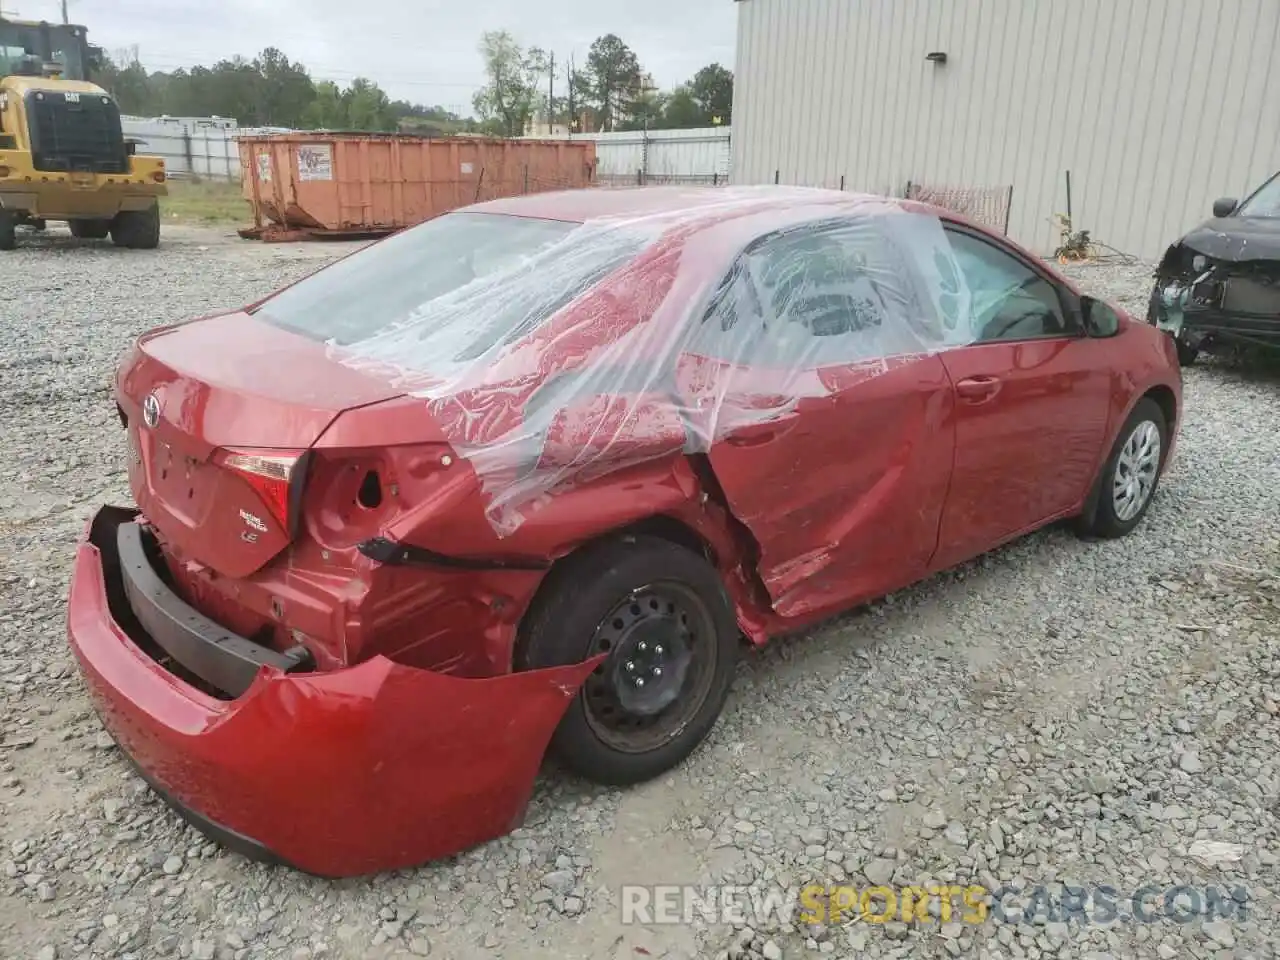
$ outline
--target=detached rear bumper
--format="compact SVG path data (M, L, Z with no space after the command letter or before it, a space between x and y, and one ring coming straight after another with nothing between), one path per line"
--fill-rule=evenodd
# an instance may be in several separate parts
M249 856L283 862L321 876L352 876L406 867L449 855L508 832L521 822L548 739L595 662L484 679L460 679L396 664L383 658L328 673L291 672L306 665L225 632L175 596L146 589L146 572L129 572L116 545L131 539L134 512L107 507L94 517L77 549L68 605L68 637L102 721L146 780L198 829ZM259 659L248 687L234 699L220 699L206 683L224 669L240 676L255 656ZM165 634L163 646L141 626L144 621ZM157 627L156 609L166 611Z

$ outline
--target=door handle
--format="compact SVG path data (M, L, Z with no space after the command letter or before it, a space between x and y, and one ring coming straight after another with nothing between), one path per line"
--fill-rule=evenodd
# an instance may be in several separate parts
M961 380L956 385L957 394L961 397L976 402L981 402L992 398L1001 390L1002 382L998 377L984 375Z

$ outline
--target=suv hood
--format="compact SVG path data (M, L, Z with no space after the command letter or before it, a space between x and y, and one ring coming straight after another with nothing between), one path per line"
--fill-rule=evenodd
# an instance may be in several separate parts
M1180 241L1181 245L1213 259L1232 262L1280 259L1280 218L1230 216L1232 217L1210 219L1190 232Z

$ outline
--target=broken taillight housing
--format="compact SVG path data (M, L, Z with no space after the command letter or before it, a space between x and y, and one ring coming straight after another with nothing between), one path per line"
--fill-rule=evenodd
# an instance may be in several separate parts
M306 451L252 450L231 448L217 451L212 458L215 464L240 476L257 494L270 513L286 531L292 534L296 518L295 504L301 485L305 481Z

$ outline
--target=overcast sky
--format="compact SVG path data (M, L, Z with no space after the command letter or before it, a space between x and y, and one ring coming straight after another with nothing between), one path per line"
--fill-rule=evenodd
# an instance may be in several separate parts
M360 74L374 79L394 98L470 111L471 95L484 79L476 46L484 30L507 29L524 45L538 45L555 52L558 65L572 54L580 65L593 39L611 31L628 43L659 85L666 88L688 79L699 67L717 61L733 69L736 4L729 0L376 0L69 0L69 19L88 28L90 40L111 52L137 45L141 62L151 71L203 64L239 54L251 57L266 46L277 46L293 60L302 60L315 78L346 82ZM60 20L60 0L0 0L0 7L27 19ZM558 68L557 88L564 90L563 71Z

